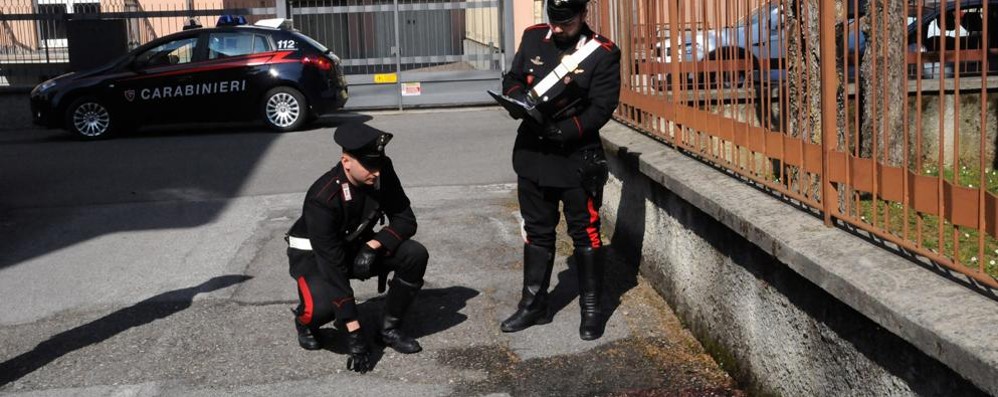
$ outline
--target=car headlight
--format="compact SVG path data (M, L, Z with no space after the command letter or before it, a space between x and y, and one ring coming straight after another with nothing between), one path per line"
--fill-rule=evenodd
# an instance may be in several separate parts
M33 89L31 93L32 95L41 94L52 88L57 84L55 79L50 79L40 84Z

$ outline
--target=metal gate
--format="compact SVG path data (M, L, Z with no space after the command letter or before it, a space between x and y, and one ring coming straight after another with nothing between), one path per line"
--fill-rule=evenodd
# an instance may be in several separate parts
M347 104L348 109L396 108L482 104L492 103L485 90L497 89L505 61L504 32L509 29L502 23L504 11L503 0L288 0L289 13L297 29L321 42L341 58L350 86L350 99Z

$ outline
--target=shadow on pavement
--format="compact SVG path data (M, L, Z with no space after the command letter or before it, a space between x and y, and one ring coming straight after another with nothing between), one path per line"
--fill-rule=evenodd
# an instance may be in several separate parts
M199 123L164 125L159 125L141 128L137 130L127 132L115 137L115 139L139 139L155 137L176 136L193 136L255 133L280 135L285 134L292 134L326 128L334 128L349 122L366 122L372 120L373 116L350 112L341 112L335 114L322 117L304 125L301 130L284 133L276 132L267 128L260 122L223 122L207 124ZM68 141L74 139L67 136Z
M13 382L37 370L71 352L105 341L126 330L144 325L170 316L190 307L196 295L210 292L241 283L252 277L241 275L227 275L213 278L198 285L182 289L168 291L141 301L132 306L118 310L94 321L60 333L39 344L30 351L8 360L0 364L0 386Z
M420 338L438 333L447 330L460 324L467 320L468 316L460 312L465 308L469 300L479 295L479 291L463 286L452 286L447 288L425 289L420 292L406 317L406 323L405 330L413 337ZM381 313L380 306L377 313Z
M444 331L462 323L469 317L459 312L466 307L468 301L480 294L477 290L461 286L454 286L446 288L426 289L421 291L405 317L403 329L408 335L418 339ZM366 300L358 306L358 311L361 315L361 325L370 343L372 360L376 366L384 354L385 347L375 342L381 326L381 316L384 303L384 296ZM342 331L328 325L319 331L324 350L343 355L344 366L348 350L345 336ZM288 326L292 327L289 315Z
M116 232L191 228L211 223L226 208L227 200L239 195L268 151L283 134L267 132L261 127L247 132L245 123L211 125L183 125L156 127L103 141L81 142L55 130L35 135L36 131L10 132L0 143L0 184L5 193L0 196L0 253L0 270L61 249ZM368 121L370 116L347 112L321 118L302 131L334 128L348 121ZM159 202L144 209L126 208L119 214L98 206L99 216L78 207L97 205ZM330 139L330 152L335 151ZM180 205L193 202L197 205Z
M558 273L556 277L558 282L549 294L549 316L553 317L558 313L565 308L579 295L578 280L578 274L574 259L574 257L567 258L568 268Z
M637 285L638 276L645 231L645 201L637 180L622 180L622 190L615 220L626 219L633 220L625 225L618 222L613 232L609 245L605 245L604 282L601 301L604 323L612 316L620 305L622 296ZM558 283L549 295L549 312L552 317L566 307L579 295L577 270L574 260L571 256L568 260L568 268L557 274ZM621 147L616 158L624 162L629 169L637 169L640 153L631 152L625 147Z
M604 325L614 313L621 304L621 297L628 291L637 286L638 260L628 260L624 259L628 253L617 253L612 244L604 247L607 251L604 269L604 280L601 303ZM552 317L565 308L579 295L577 267L573 258L568 258L568 268L562 271L557 275L558 283L549 295L549 312Z

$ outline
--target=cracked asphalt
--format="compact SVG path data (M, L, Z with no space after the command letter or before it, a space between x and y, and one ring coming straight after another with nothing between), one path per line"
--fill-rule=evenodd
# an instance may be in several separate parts
M250 125L182 126L143 131L103 142L76 142L53 130L4 130L0 136L0 314L0 395L184 395L533 396L740 396L745 394L714 362L659 297L636 272L636 266L610 251L605 310L611 312L603 338L590 342L580 340L575 270L566 245L560 246L552 283L553 322L513 334L500 333L497 323L512 312L519 297L522 244L510 155L515 123L495 108L348 114L322 120L308 131L277 135ZM283 234L298 215L304 191L339 155L330 132L347 119L362 119L397 135L387 150L397 165L419 221L418 239L428 247L431 255L425 285L404 327L419 339L425 351L411 356L375 347L376 368L363 376L346 371L341 332L327 325L323 351L304 351L297 346L289 308L295 304L296 292L287 271ZM384 302L373 281L355 282L364 324L374 324Z

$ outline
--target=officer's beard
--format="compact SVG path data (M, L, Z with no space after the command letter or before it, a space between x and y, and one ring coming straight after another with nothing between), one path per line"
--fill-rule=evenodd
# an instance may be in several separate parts
M555 35L552 37L555 44L559 49L564 50L576 44L581 34L581 29L580 32L575 34L574 36L562 35L563 36Z

